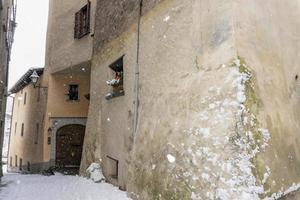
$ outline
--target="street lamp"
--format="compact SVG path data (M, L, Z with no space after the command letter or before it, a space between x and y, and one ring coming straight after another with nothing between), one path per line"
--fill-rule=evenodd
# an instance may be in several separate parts
M33 72L30 77L31 80L33 84L34 88L35 88L39 78L39 76L36 71L33 71Z

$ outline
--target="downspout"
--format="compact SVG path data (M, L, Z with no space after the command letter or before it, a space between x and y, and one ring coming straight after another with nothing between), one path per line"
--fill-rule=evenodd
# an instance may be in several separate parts
M135 69L134 88L134 102L133 100L134 107L134 111L133 130L133 137L135 140L135 137L137 133L137 129L139 113L138 114L139 104L139 67L140 49L140 32L141 18L142 14L143 0L140 0L139 7L139 11L137 25L137 47L136 64Z
M10 151L11 138L12 132L13 120L14 114L15 98L16 97L10 96L7 97L11 97L13 100L12 110L10 122L10 128L9 139L8 144L7 159L7 171L10 166L10 159L9 155ZM15 127L14 128L15 130Z

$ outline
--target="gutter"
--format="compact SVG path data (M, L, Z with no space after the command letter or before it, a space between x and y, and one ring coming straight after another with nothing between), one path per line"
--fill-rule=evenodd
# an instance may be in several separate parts
M139 74L140 48L140 32L141 20L143 4L143 0L140 0L139 8L139 12L137 24L137 50L136 63L135 70L134 89L134 99L133 103L134 107L134 111L133 128L133 138L135 139L137 132L138 120L139 114L138 109L139 111Z

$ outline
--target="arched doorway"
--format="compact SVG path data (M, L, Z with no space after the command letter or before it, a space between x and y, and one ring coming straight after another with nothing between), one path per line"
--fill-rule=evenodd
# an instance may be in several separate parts
M59 129L58 130L56 134L56 166L63 167L79 167L80 165L82 153L83 144L85 132L85 126L81 125L73 124L72 125L68 125L64 126Z

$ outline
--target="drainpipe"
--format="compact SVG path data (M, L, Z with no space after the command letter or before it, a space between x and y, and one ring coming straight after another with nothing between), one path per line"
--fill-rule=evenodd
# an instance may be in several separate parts
M133 129L133 137L134 139L137 133L138 117L139 101L139 65L140 47L140 32L141 18L142 14L143 0L140 0L139 7L139 11L137 25L137 49L136 64L135 69L134 88L134 99L133 103L134 107L134 112Z
M9 156L10 148L11 139L12 131L11 133L13 124L13 119L14 115L13 114L15 102L15 97L10 95L6 96L9 97L13 99L12 110L10 122L10 131L9 136L8 147L7 156L6 154L7 160L7 169L8 171L10 160Z

